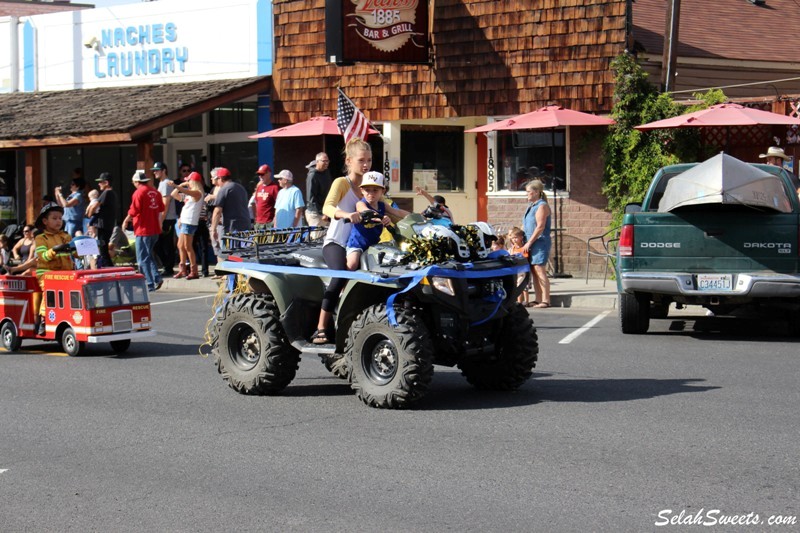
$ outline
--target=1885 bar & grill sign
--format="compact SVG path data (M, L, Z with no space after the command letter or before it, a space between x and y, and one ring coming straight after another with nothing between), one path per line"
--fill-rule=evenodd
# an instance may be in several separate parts
M326 5L327 39L327 50L330 61L341 63L348 63L358 61L397 63L425 63L429 62L428 5L427 0L327 0Z

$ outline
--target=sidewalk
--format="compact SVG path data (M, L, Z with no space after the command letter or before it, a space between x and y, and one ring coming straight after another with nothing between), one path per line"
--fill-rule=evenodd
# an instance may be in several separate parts
M551 306L556 307L587 308L615 309L617 300L616 283L612 280L607 280L604 288L602 279L590 279L587 285L584 277L574 277L572 278L551 278ZM159 292L194 293L217 293L219 281L209 278L203 278L192 280L165 278L163 285ZM529 295L533 300L533 292Z

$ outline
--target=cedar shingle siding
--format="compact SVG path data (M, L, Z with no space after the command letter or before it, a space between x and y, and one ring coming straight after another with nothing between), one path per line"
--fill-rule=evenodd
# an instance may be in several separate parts
M335 92L338 84L373 121L387 121L462 116L509 115L530 111L552 102L585 112L610 112L613 77L609 67L610 61L624 50L626 0L549 0L527 1L487 0L436 0L432 39L434 60L431 66L413 65L361 64L338 67L327 62L325 55L325 25L324 0L301 1L273 0L276 59L273 80L273 124L295 123L320 114L335 115Z

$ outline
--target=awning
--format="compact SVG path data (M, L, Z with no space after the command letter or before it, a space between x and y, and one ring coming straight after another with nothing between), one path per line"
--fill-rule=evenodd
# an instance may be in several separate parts
M241 79L206 81L157 85L0 94L0 149L131 142L150 136L153 132L177 122L253 95L270 91L270 80L267 76Z

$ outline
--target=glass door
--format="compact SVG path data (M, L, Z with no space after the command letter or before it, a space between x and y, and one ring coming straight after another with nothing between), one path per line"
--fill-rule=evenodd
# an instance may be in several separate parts
M205 168L206 164L206 150L204 144L196 143L189 144L187 143L182 143L178 146L173 146L173 157L174 166L170 166L170 178L177 179L181 178L180 169L184 165L189 167L191 171L195 171L199 173L203 176L204 183L208 186L210 182L209 176L207 176L208 169Z

